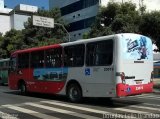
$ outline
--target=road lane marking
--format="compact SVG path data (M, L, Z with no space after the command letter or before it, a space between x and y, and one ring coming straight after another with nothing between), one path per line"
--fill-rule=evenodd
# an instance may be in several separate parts
M55 117L41 113L31 110L20 107L11 105L1 105L3 106L10 109L18 111L24 113L29 114L29 115L43 119L61 119L56 117Z
M153 96L149 95L139 95L135 96L130 96L125 99L129 98L127 99L131 98L135 98L133 99L140 98L145 98L146 100L146 98L151 100L152 99L156 100L160 100L160 97Z
M160 100L160 99L153 98L149 97L134 97L134 99L137 98L143 98L151 100L155 99L153 100Z
M70 111L62 109L51 107L39 104L31 103L30 104L29 102L24 104L36 107L41 108L52 111L55 111L56 112L65 114L78 117L88 119L103 119L101 118L96 117L92 116L91 116L84 114L79 113L72 111Z
M136 97L144 97L147 98L145 97L153 98L160 99L160 97L148 95L145 96L141 95Z
M16 114L11 115L7 113L1 112L0 110L0 118L5 119L19 119Z
M156 111L160 111L160 109L158 108L150 107L137 105L126 105L126 107L130 107L143 109L147 109L152 111L152 110ZM124 105L126 104L117 103L116 104L120 105ZM148 113L147 111L146 113Z
M147 105L158 107L160 107L160 105L156 104L144 103L142 104Z
M116 118L123 117L125 117L125 115L119 114L115 115L117 114L105 111L93 109L84 107L77 106L70 104L65 104L59 101L39 101L41 102L49 104L53 104L54 105L66 107L74 109L83 110L81 111L86 111L94 113L98 113L104 115L112 115ZM131 118L138 119L136 117L132 116Z
M113 108L113 110L120 111L122 111L132 113L142 114L146 114L150 112L147 112L135 110L123 108Z
M110 112L98 110L84 107L77 106L69 104L65 104L61 102L57 101L52 102L54 101L41 101L41 102L54 105L60 106L67 107L75 109L78 109L84 111L88 111L89 112L102 114L106 113L110 113Z

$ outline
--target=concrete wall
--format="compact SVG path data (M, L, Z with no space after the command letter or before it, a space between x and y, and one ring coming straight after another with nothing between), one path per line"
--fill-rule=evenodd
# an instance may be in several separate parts
M68 14L62 17L69 23L70 23L82 20L83 19L89 18L97 15L99 7L98 8L98 4L93 6L92 6L78 11Z
M67 23L71 23L85 19L96 16L99 10L99 5L100 1L99 3L93 6L88 7L72 13L68 14L63 16L63 18ZM78 1L81 1L79 0L49 0L49 9L51 9L55 7L57 7L61 8L68 5ZM78 30L71 32L70 33L71 37L71 41L78 40L78 39L82 39L83 34L89 31L90 29L91 28L86 28L84 29Z
M11 29L10 16L6 15L0 15L0 32L4 34Z
M26 21L28 21L28 18L32 16L22 15L21 14L14 14L12 15L12 20L14 21L12 23L14 23L12 24L12 28L16 29L16 30L21 30L24 29L24 24ZM14 25L13 25L14 24Z

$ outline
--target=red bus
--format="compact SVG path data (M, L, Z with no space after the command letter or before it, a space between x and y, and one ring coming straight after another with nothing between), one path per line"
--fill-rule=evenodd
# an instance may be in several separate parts
M28 92L34 92L56 94L60 94L67 95L69 99L73 102L77 102L83 97L118 97L148 93L152 92L153 86L152 78L151 78L153 70L153 64L152 43L150 38L137 34L126 33L122 34L119 34L94 38L86 40L81 40L73 42L59 44L46 46L15 51L15 52L11 54L11 67L9 75L9 85L10 89L17 90L19 89L22 93Z

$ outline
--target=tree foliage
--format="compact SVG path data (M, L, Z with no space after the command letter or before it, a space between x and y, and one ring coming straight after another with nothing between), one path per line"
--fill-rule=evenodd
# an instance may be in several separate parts
M24 40L26 44L26 46L30 47L41 46L45 45L58 43L63 42L67 41L66 40L65 38L66 34L62 27L60 26L54 25L56 26L52 29L53 28L47 28L35 26L31 25L34 23L32 23L32 19L30 17L28 21L28 22L25 23L25 29L22 31L24 35ZM43 10L39 10L37 14L35 15L47 17L54 18L54 22L62 24L66 25L65 24L65 23L61 16L60 9L56 8L53 9L49 11Z
M129 32L138 33L148 36L152 38L154 43L157 45L158 49L160 49L160 11L156 11L148 12L144 10L146 9L145 5L140 7L138 10L136 7L136 5L130 2L121 3L117 3L112 1L111 0L106 7L101 7L94 23L91 27L90 33L86 33L82 36L85 38L95 37L119 33ZM40 46L58 43L65 42L67 41L67 37L66 33L62 27L62 26L55 25L55 28L51 29L52 28L44 28L32 25L32 20L30 17L27 22L24 24L25 28L24 30L20 31L19 31L13 29L5 34L3 37L1 33L0 34L0 58L5 58L10 56L10 53L16 50L22 49L30 47ZM49 11L45 10L38 10L38 13L35 15L54 18L54 22L62 24L66 27L67 25L61 16L60 10L59 8L55 8Z
M58 43L67 41L66 36L67 38L66 33L61 26L57 26L57 24L53 29L51 28L47 28L35 26L33 26L31 17L30 17L26 23L24 23L24 26L26 28L20 31L13 29L7 32L3 37L1 33L0 34L0 58L6 58L10 56L11 52L15 51L16 50L25 49L25 48L41 46ZM60 9L58 8L54 8L54 9L47 11L49 10L38 10L38 11L36 15L46 17L54 18L54 21L61 24L66 25L64 20L63 20L61 16Z
M113 34L118 33L130 32L135 33L139 33L150 37L157 46L160 51L160 11L156 11L148 12L146 10L146 6L144 5L139 7L141 8L137 9L136 6L136 5L131 2L119 3L117 3L112 0L106 7L102 7L99 12L94 23L91 28L91 30L88 34L86 33L85 32L84 38L88 38L101 36Z
M130 2L126 2L122 4L113 2L109 2L107 7L102 7L100 11L97 16L96 20L91 29L91 30L88 35L90 36L88 37L94 37L107 35L116 33L129 32L139 32L138 26L139 26L140 15L138 11L136 9L136 5Z
M12 30L8 32L4 35L5 36L0 38L1 39L0 42L0 55L1 53L0 57L3 58L9 57L11 52L15 51L17 49L23 49L24 44L25 45L23 41L23 36L21 31L19 31L12 29Z
M154 12L147 13L143 15L141 20L139 28L141 32L141 34L147 35L148 36L152 38L154 43L157 45L158 49L160 49L160 12L158 11L152 11Z

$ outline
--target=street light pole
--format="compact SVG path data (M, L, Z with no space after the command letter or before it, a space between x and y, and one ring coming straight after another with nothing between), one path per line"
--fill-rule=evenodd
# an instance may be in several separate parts
M68 35L68 40L70 43L70 35L66 28L64 27L65 26L59 23L55 23L53 24L58 25L62 26L62 27L66 32Z

